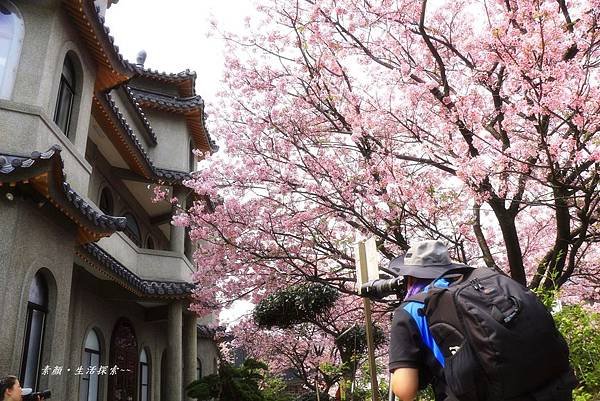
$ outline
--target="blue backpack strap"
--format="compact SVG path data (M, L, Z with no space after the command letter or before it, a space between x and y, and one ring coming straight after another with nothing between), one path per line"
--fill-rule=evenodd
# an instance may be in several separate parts
M447 288L450 283L444 279L438 279L426 287L422 292L411 297L404 303L403 308L413 319L416 324L423 342L431 351L436 359L443 368L445 365L445 359L439 347L435 341L428 326L426 317L423 310L425 305L425 301L429 294L426 294L430 288Z
M426 315L425 317L421 309L424 307L424 303L416 301L408 301L403 305L403 309L412 317L416 324L423 342L431 351L443 368L445 365L445 359L439 347L433 338L427 324Z

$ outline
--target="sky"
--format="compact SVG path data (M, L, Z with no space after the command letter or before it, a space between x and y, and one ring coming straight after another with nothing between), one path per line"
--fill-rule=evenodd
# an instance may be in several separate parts
M224 61L222 40L216 35L208 36L211 18L217 21L219 28L229 31L242 32L245 26L244 18L256 12L252 0L157 0L122 0L108 8L106 15L106 23L122 55L130 61L135 62L138 52L143 49L147 52L145 67L167 72L179 72L186 69L195 70L198 76L196 86L197 92L208 103L213 103L222 74Z
M216 102L216 96L224 67L223 42L217 33L208 37L212 20L217 21L219 29L241 33L245 28L245 18L255 13L255 8L253 0L154 0L120 0L117 4L113 4L107 11L105 21L122 55L131 62L135 62L138 52L143 49L147 52L145 67L164 72L174 73L187 69L193 70L197 72L196 89L208 105L208 115L207 124L210 130L210 103ZM250 310L251 304L241 301L221 313L220 317L222 325L232 323Z

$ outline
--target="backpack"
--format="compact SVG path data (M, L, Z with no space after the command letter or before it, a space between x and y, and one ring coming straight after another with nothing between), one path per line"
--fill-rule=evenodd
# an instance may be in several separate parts
M449 279L454 276L447 288L431 288L406 300L421 302L425 305L417 312L425 316L432 335L443 356L443 372L449 392L460 401L536 400L540 401L570 399L571 390L575 387L576 381L569 364L569 351L566 343L556 328L551 315L535 294L507 276L486 268L465 268L452 270L441 276Z

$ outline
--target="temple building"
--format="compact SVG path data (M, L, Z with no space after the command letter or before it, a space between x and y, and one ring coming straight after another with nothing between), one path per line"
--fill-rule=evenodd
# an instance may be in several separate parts
M195 90L195 72L166 73L145 69L143 53L134 64L122 58L104 22L105 11L115 0L0 0L0 347L0 375L15 374L23 387L52 391L53 401L179 401L187 399L184 389L193 379L217 371L217 352L208 316L200 318L188 311L194 286L190 279L196 267L190 258L194 247L181 228L170 224L175 208L168 201L152 202L154 187L163 186L182 202L194 196L182 183L194 172L196 162L192 148L211 154L217 150L205 126L204 103Z

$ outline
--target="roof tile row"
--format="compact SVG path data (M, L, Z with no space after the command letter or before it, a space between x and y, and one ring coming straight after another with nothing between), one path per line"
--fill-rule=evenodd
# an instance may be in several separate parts
M57 158L58 164L62 178L62 182L58 183L62 189L65 197L72 206L91 223L97 227L114 231L121 231L126 227L127 219L123 217L108 216L93 206L84 199L64 181L64 165L60 157L60 153L62 149L59 145L54 145L45 152L33 151L29 157L4 154L0 154L0 173L6 176L11 175L15 176L24 170L32 167L37 166L46 161ZM4 181L1 175L0 181Z
M131 91L132 95L135 100L140 99L157 104L167 107L170 107L180 109L195 109L204 107L204 102L201 96L195 96L184 98L165 95L139 89L128 87Z
M145 296L186 296L190 294L194 288L194 284L187 282L159 281L155 280L144 280L138 276L114 258L95 243L91 243L81 246L85 251L92 256L106 269Z

